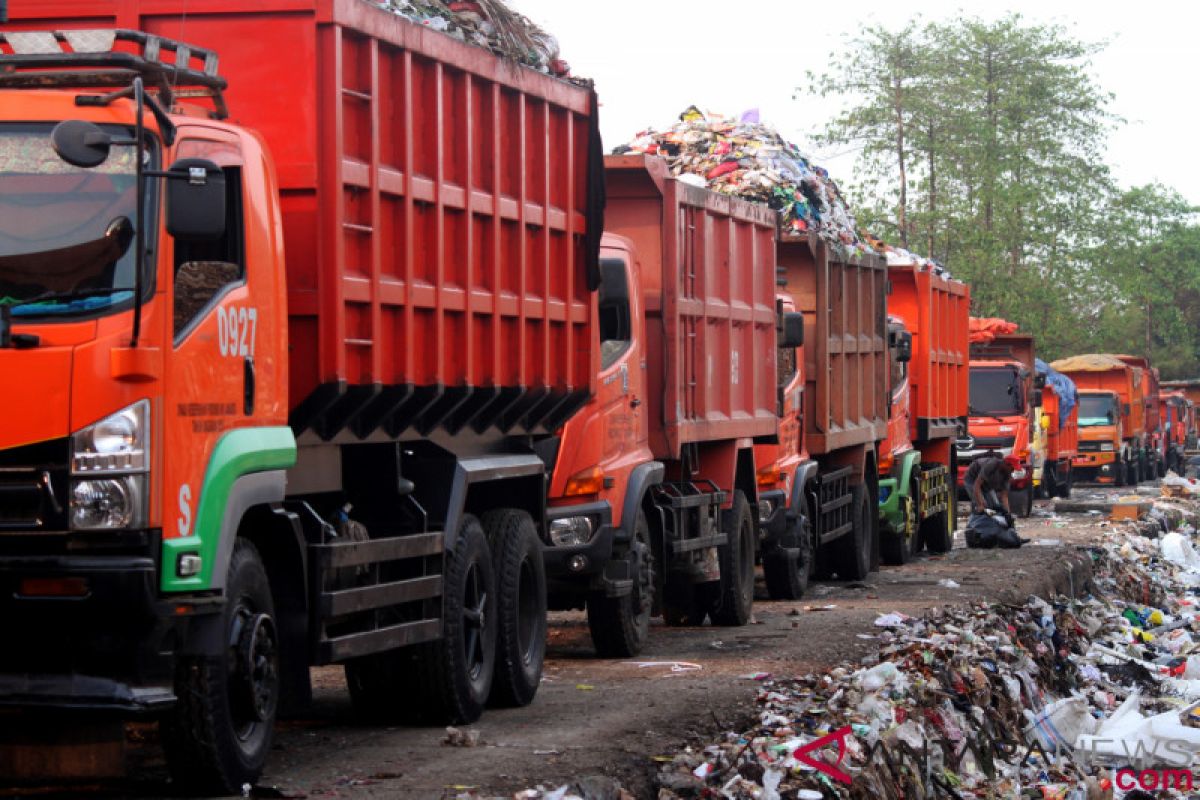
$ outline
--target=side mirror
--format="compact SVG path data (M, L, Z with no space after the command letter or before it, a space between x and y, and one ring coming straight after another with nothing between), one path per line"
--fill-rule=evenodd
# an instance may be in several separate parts
M80 168L93 168L102 164L108 159L113 141L111 136L93 123L82 120L67 120L57 124L51 132L51 144L57 155L67 163Z
M1043 404L1043 397L1040 391L1036 391L1032 393L1031 401L1031 405L1035 408L1041 408Z
M1035 389L1040 390L1044 389L1046 382L1046 376L1040 373L1035 375L1033 383Z
M226 195L224 174L219 166L210 161L202 159L180 159L170 167L166 183L167 215L166 228L171 235L180 241L209 241L221 238L225 234L226 212Z
M780 318L780 328L778 334L777 346L781 348L793 348L802 346L804 342L804 317L802 313L794 312L784 312Z
M912 353L912 334L906 331L901 331L896 334L895 345L895 359L897 363L906 363L911 361Z

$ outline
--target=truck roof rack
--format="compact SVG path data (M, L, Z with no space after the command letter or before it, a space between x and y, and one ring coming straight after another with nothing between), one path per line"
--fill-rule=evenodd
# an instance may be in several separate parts
M0 88L126 88L138 75L166 108L173 108L179 98L205 98L213 104L212 117L226 119L228 111L223 94L228 82L217 74L218 58L215 52L143 32L125 29L89 29L85 30L24 31L0 31ZM174 64L163 60L167 52L175 53Z

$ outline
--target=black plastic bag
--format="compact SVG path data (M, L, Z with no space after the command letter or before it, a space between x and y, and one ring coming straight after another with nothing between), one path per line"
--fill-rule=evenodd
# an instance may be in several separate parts
M1021 540L1013 529L1007 525L1003 517L989 515L985 513L975 513L969 519L964 534L968 547L986 549L999 547L1004 548L1019 548L1022 544Z

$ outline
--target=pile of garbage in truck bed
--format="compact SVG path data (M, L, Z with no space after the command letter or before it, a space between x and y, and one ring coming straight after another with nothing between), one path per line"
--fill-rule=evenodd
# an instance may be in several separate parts
M760 122L758 112L748 112L736 118L704 113L693 105L681 114L677 123L663 131L650 129L640 133L630 142L615 149L614 154L642 153L663 156L668 160L672 173L688 183L768 205L781 212L784 231L799 234L813 232L852 251L868 252L873 249L860 237L854 215L828 172L805 157L795 145L785 140L774 128Z
M678 754L660 770L661 797L800 798L1028 797L1043 800L1096 800L1155 796L1137 793L1148 779L1167 781L1180 770L1190 773L1192 757L1200 748L1200 556L1192 547L1195 530L1179 518L1196 520L1197 501L1192 499L1155 501L1162 519L1174 519L1176 529L1153 538L1137 534L1138 526L1113 524L1099 545L1091 548L1094 595L1076 586L1077 597L1032 598L1020 605L983 604L939 610L920 620L890 613L876 620L879 651L865 664L843 664L823 674L764 680L758 695L760 721L754 728ZM1184 796L1191 793L1169 789L1156 796Z
M467 43L487 49L495 54L557 77L569 77L570 67L561 57L557 40L525 17L509 8L502 0L379 0L374 4L392 13L449 35Z

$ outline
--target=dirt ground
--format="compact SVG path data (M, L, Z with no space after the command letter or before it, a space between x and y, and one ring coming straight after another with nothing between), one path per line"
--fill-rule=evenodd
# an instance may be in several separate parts
M314 670L315 706L305 719L281 723L269 767L253 797L443 798L469 790L503 796L539 784L553 786L593 773L613 776L638 797L654 797L655 757L719 730L741 728L755 711L756 673L787 675L823 670L841 661L862 659L875 645L875 618L892 610L916 616L933 607L975 600L1017 600L1034 593L1082 591L1090 572L1090 558L1078 546L1094 541L1106 523L1101 515L1050 515L1050 501L1039 501L1035 515L1017 526L1033 543L1017 550L966 550L958 533L953 551L945 556L922 556L903 567L885 567L862 583L816 583L802 602L767 602L761 586L752 624L742 628L667 629L656 619L647 650L635 661L596 660L582 613L554 614L543 685L533 705L523 709L489 711L476 726L481 742L471 748L445 746L443 728L384 728L356 723L339 667ZM159 797L172 794L160 761L152 754L141 759L130 780L72 789L70 795ZM1075 498L1112 495L1115 490L1079 487Z

